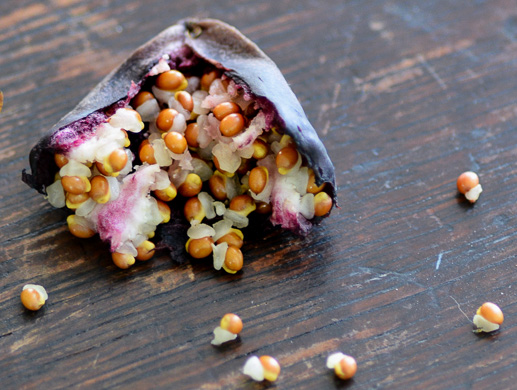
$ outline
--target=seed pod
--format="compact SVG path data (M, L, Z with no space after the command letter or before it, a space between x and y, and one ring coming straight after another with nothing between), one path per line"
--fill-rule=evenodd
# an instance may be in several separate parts
M325 191L332 200L331 206L336 204L334 169L325 149L316 132L306 117L300 104L276 65L253 43L234 28L217 20L205 19L186 19L167 29L139 48L121 65L107 76L68 114L61 119L37 144L30 152L30 172L22 172L22 180L41 193L45 194L59 168L54 161L55 153L71 157L73 150L91 138L94 130L105 125L108 120L118 109L127 107L144 86L153 83L161 92L172 95L188 86L182 75L190 75L194 69L202 69L199 89L191 94L193 101L193 115L199 103L197 92L205 95L213 87L219 86L222 91L238 90L247 101L253 101L251 109L241 109L242 113L233 113L228 115L242 115L246 126L253 125L254 118L250 117L260 111L262 120L255 128L267 129L275 137L282 134L290 138L305 165L314 171L316 187L326 183ZM268 217L272 223L302 233L307 233L318 218L310 221L298 213L282 208L282 202L268 199L256 199L274 206ZM159 226L157 247L176 248L182 239L173 219L171 224ZM241 129L240 120L224 127L232 141L246 146L247 128ZM276 180L278 170L268 164L268 157L257 156L258 161L265 166L271 174L270 181ZM187 136L187 143L194 148L198 141L202 149L207 135L200 132L198 137ZM139 157L144 167L155 163L152 148L147 147L151 153ZM143 141L144 136L137 133L131 135L132 152L138 155L138 145L135 140ZM271 196L289 199L290 194L285 193L285 186L272 189ZM241 156L232 160L235 175L245 175L240 169ZM216 161L215 150L222 156L232 149L222 147L214 150L214 158L205 157L206 162ZM165 82L157 77L165 72L178 78L181 82L176 83L176 79ZM113 141L122 149L126 143L119 130ZM289 165L280 167L281 175L288 177L291 172ZM153 147L159 148L159 141L150 137ZM101 239L111 240L111 234L100 234ZM156 157L170 151L156 149ZM122 180L127 173L124 168L117 179ZM122 190L120 196L126 196L127 191ZM188 166L189 160L180 161ZM184 154L190 156L188 150Z

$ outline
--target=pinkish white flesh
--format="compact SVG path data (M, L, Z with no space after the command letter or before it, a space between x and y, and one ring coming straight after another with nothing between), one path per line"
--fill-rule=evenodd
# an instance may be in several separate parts
M477 333L482 332L488 333L493 332L499 329L500 325L489 321L482 316L477 314L473 316L473 322L477 329L473 331Z
M248 376L254 380L260 382L264 380L264 368L260 360L257 356L251 356L246 362L243 368L243 373Z
M478 199L483 190L481 185L479 184L477 185L467 192L465 194L466 199L470 201L471 203L475 203Z

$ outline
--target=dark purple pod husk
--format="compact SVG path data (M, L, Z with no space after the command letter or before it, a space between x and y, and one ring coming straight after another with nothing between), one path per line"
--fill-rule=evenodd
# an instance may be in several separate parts
M271 59L252 42L233 27L220 21L211 19L185 19L170 27L139 48L123 63L108 75L69 113L50 129L49 133L38 142L30 152L30 172L22 171L22 180L31 187L44 194L47 186L53 183L55 174L58 170L54 162L54 153L65 153L71 147L79 143L98 124L105 121L117 108L127 106L150 75L149 73L164 55L169 55L169 64L172 69L185 70L208 63L223 71L224 75L232 80L250 96L265 113L267 125L280 128L294 139L298 150L315 173L317 184L327 183L326 190L337 205L334 167L317 133L308 120L296 97L278 68Z

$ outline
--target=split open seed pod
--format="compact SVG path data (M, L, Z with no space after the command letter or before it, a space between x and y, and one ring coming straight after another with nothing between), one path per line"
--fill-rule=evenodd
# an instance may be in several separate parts
M271 223L304 234L336 205L334 168L323 145L295 96L277 67L258 47L234 28L217 20L186 19L167 29L135 51L127 60L104 79L68 114L61 119L37 144L30 152L30 173L23 171L22 180L47 197L54 207L73 205L70 212L75 212L74 229L97 232L102 240L109 242L112 252L137 257L137 248L156 235L159 239L156 248L181 248L187 239L186 233L189 223L203 222L212 226L222 220L228 221L226 229L247 227L255 210L266 213ZM188 220L183 217L185 204L190 197L199 197L199 216ZM267 180L262 183L251 182L252 189L260 188L260 194L250 190L250 172L254 167L263 167ZM244 194L251 200L245 209L230 207L231 200ZM178 189L169 203L157 195L171 188ZM89 196L93 182L95 194L102 190L102 196ZM213 251L224 258L223 249Z

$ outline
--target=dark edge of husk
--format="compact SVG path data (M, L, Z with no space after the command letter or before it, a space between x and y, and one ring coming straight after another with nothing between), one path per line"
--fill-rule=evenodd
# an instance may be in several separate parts
M109 107L128 105L131 99L139 90L152 68L165 53L173 58L182 56L184 52L190 50L197 56L220 69L258 102L259 106L268 112L275 111L276 125L284 129L294 140L299 150L315 173L317 185L327 182L327 189L337 206L334 167L317 133L308 120L299 102L280 71L273 61L251 41L233 27L221 21L212 19L184 19L165 30L136 50L130 57L108 75L70 112L61 119L31 150L29 158L31 174L23 170L21 180L42 194L46 194L45 187L53 183L57 169L54 163L54 153L60 152L52 142L52 137L58 132L75 126L75 131L81 132L81 124L87 117L91 119L88 126L105 118ZM176 239L173 246L165 238L170 233L165 226L162 233L163 245L168 248L177 247ZM315 223L322 218L315 218Z

